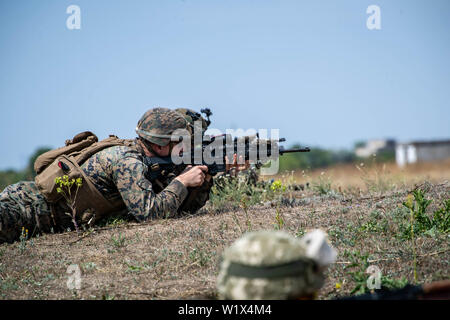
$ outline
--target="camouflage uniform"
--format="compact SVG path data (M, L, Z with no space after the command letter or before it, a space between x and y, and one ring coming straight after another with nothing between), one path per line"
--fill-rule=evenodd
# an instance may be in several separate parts
M217 282L218 293L221 299L253 300L265 299L270 300L280 300L305 297L313 297L323 284L324 279L323 274L324 268L334 261L336 255L334 251L324 240L324 233L319 230L304 235L304 239L298 239L283 231L260 231L247 233L224 251Z
M46 219L50 226L51 209L50 206L39 192L34 182L30 182L26 181L17 183L6 187L0 194L0 243L7 242L12 242L20 238L22 227L28 229L31 235L35 234L37 225L36 220L42 221ZM49 232L50 228L44 230Z
M89 158L81 167L88 176L93 180L96 187L107 199L113 202L122 200L124 203L129 214L130 214L139 221L144 221L150 219L170 217L176 216L177 209L187 196L187 189L179 180L174 179L162 190L158 190L157 186L158 193L155 192L155 188L152 183L146 177L147 167L144 163L143 156L143 151L139 152L140 146L136 143L134 148L130 148L123 146L112 147L101 151Z
M211 189L215 182L215 178L211 177L210 181L205 180L202 186L194 188L188 188L188 195L183 203L180 207L179 211L189 213L195 213L199 209L204 206L209 199ZM178 108L174 110L182 115L190 126L193 133L194 131L194 121L190 114L195 114L201 122L203 134L207 130L208 124L206 120L198 113L191 109L183 108ZM192 137L191 142L193 146L194 140ZM185 166L180 166L181 171Z
M144 150L136 140L129 146L115 146L100 151L92 156L81 165L82 169L105 198L116 205L118 212L111 212L111 214L126 212L138 221L144 221L149 219L175 217L182 214L181 205L188 195L188 190L181 182L173 178L169 181L149 181L146 177L148 168L144 161ZM18 239L23 227L29 230L31 235L37 232L50 232L52 228L56 231L72 227L71 218L64 212L70 212L69 208L61 201L54 205L50 205L40 193L34 182L20 182L6 188L0 195L0 242L11 242ZM167 142L163 135L159 134L158 141L163 144ZM197 202L196 206L200 207L205 203ZM180 126L184 123L176 125Z

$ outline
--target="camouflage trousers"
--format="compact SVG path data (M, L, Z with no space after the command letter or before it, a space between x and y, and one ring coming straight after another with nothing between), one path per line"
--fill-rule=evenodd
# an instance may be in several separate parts
M50 232L54 224L52 222L51 208L39 191L34 182L19 182L5 188L0 194L0 243L7 242L11 243L19 239L24 229L28 230L29 236L33 236L40 232Z

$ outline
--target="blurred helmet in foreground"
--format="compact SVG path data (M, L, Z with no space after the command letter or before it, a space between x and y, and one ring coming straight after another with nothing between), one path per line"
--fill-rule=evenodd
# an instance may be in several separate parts
M274 300L292 299L313 296L323 285L324 279L322 271L325 266L335 261L336 251L328 245L325 233L319 230L306 234L301 240L283 231L261 231L248 233L236 241L224 252L217 283L218 294L221 299L245 300L257 300L261 299Z

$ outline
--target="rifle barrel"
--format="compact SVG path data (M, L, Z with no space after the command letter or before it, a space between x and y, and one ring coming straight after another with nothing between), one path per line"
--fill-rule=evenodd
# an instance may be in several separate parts
M285 153L289 153L302 152L310 152L310 148L308 147L304 147L306 148L296 148L288 149L280 148L279 152L281 155Z

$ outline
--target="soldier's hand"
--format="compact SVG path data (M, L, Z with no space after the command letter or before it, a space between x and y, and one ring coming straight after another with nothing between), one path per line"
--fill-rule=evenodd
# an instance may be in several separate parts
M205 174L208 170L207 166L194 166L189 165L184 172L175 178L185 185L187 187L197 187L202 185L205 179Z

